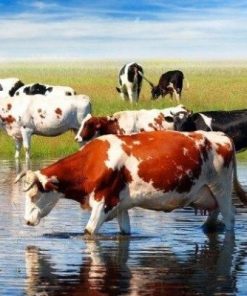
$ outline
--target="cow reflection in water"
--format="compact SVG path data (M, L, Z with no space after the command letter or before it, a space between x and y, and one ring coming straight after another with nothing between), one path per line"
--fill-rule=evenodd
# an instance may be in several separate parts
M186 252L185 259L179 256L169 248L160 246L157 248L153 247L140 249L141 244L135 244L135 248L129 251L129 245L137 242L127 238L119 241L117 247L111 246L106 242L101 242L93 240L86 241L86 249L83 253L84 255L81 265L78 265L78 272L70 272L69 259L67 263L68 267L66 271L57 269L51 257L43 250L32 246L26 248L27 291L26 295L77 295L145 295L213 295L216 293L226 293L233 294L236 290L236 280L237 260L232 261L235 242L233 234L227 233L223 243L218 239L218 235L214 233L209 236L209 241L199 247L196 244L192 251Z

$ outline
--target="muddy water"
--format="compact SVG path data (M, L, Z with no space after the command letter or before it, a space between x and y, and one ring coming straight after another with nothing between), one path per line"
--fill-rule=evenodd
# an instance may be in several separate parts
M18 169L14 162L0 161L0 295L35 295L39 296L52 295L185 295L247 295L247 211L241 207L237 207L235 234L227 235L223 233L205 235L200 227L206 218L202 216L195 216L192 210L181 210L168 214L137 209L130 212L131 217L132 233L130 237L118 236L118 227L115 221L106 223L101 230L101 234L93 239L89 239L81 235L89 217L89 213L81 211L77 203L66 200L61 200L50 215L43 220L39 226L33 228L25 225L23 220L24 200L21 185L12 184ZM247 164L239 164L238 168L239 178L247 190ZM32 169L45 165L32 163Z

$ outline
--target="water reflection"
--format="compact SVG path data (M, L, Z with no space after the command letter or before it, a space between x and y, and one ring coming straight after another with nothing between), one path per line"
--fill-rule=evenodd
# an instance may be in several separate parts
M106 241L94 240L85 240L85 249L81 250L82 257L76 274L68 275L69 270L59 269L53 259L52 254L35 246L27 246L25 254L27 278L26 294L30 296L45 292L49 295L168 295L233 295L236 291L236 267L233 263L233 256L235 245L235 239L233 234L227 234L222 241L217 234L211 234L202 246L195 245L192 251L184 254L184 258L179 257L171 248L163 247L141 248L141 243L139 249L133 248L135 241L130 237L121 238L113 245ZM69 259L66 264L69 266Z

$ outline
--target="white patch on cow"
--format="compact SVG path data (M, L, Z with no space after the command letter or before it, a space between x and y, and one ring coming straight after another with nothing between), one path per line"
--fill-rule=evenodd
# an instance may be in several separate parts
M133 145L141 145L141 142L139 141L133 141Z
M83 140L81 136L79 135L81 134L84 127L86 121L90 119L92 117L91 113L88 113L82 121L79 129L74 139L76 140L74 141L80 142L78 143L83 142Z
M184 156L188 155L188 151L189 153L188 149L183 147L183 154Z
M201 113L199 113L202 118L207 126L208 126L211 131L212 129L212 118L209 117Z
M105 136L101 136L100 139L104 141L105 139L110 145L110 147L107 152L108 158L105 162L105 164L108 168L112 169L121 168L124 161L127 156L122 150L122 146L123 142L117 137L114 135L107 135ZM120 150L123 153L119 153Z
M94 192L92 192L89 197L89 204L92 209L91 213L90 218L86 226L86 231L90 233L91 234L97 233L97 232L100 227L105 221L107 215L105 214L104 209L105 202L103 197L100 201L95 200Z
M34 172L37 177L42 185L44 189L45 187L47 183L47 182L58 183L59 183L59 182L56 176L52 176L48 178L47 176L43 174L38 170L39 171L36 171Z

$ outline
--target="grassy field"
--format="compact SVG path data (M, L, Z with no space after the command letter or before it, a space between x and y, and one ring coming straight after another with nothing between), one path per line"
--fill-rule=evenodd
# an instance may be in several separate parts
M121 101L118 94L115 89L118 84L118 71L125 61L82 61L36 62L31 61L27 62L16 62L10 63L4 62L0 63L0 78L11 77L18 77L25 83L40 82L57 85L67 85L72 87L79 93L86 94L91 97L94 115L108 115L121 110L147 108L145 109L158 108L163 108L176 105L175 100L173 103L168 97L155 101L150 101L150 86L144 81L139 103L136 105L131 105L127 102ZM160 75L166 71L174 69L179 69L183 71L186 79L189 83L189 89L183 91L182 99L181 103L195 112L206 110L230 110L247 108L247 97L246 93L247 79L247 61L167 61L138 61L143 65L146 76L155 83L157 83ZM32 158L58 158L69 154L78 149L78 145L73 140L74 136L70 131L62 136L51 138L33 136L32 141ZM13 140L4 133L0 131L0 159L12 159L14 155L14 145ZM239 159L247 160L247 151L237 155Z

